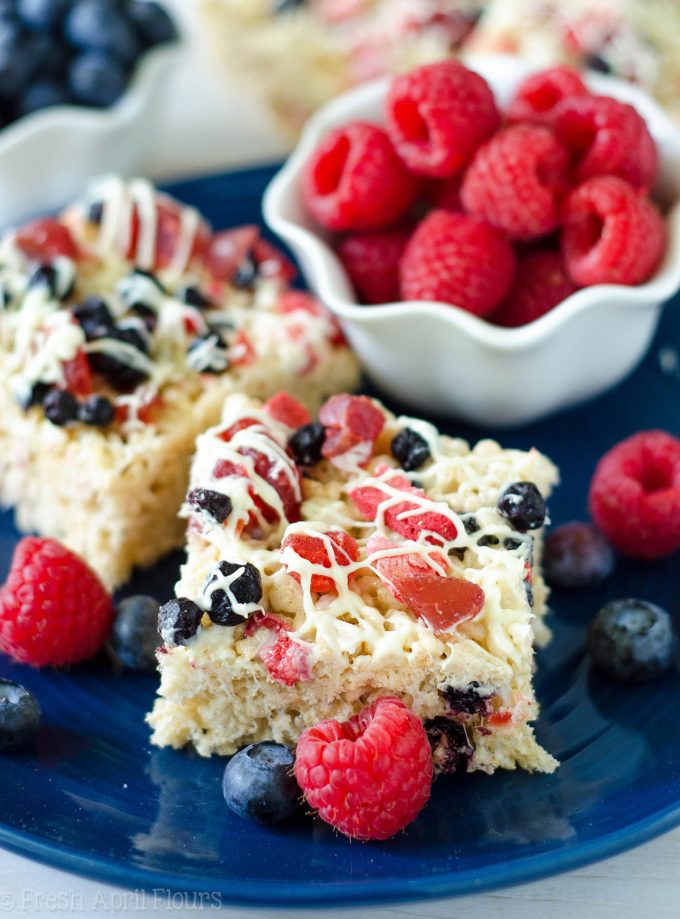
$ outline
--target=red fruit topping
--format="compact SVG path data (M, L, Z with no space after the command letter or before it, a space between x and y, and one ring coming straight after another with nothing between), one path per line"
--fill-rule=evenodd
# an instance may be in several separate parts
M427 560L417 551L404 551L404 547L393 542L385 537L375 534L368 541L366 549L369 556L386 551L399 550L397 554L383 556L371 560L371 565L388 585L397 599L403 600L395 585L398 580L407 577L419 576L424 573L435 574L442 577L446 576L449 570L448 558L441 552L432 547L426 547L426 554L433 564L429 564Z
M406 477L397 472L382 481L388 489L418 497L421 501L402 501L381 487L371 485L357 486L349 491L349 497L363 518L367 520L376 520L381 513L385 525L406 538L416 541L425 534L428 542L444 542L454 540L457 534L456 524L445 514L436 509L435 503L429 499L425 491L412 485Z
M113 607L111 598L96 575L81 558L55 540L32 537L21 539L15 549L7 581L0 591L0 650L16 661L37 666L70 664L89 658L98 651L108 636L113 618Z
M261 628L269 629L279 635L283 632L292 630L292 626L287 622L274 614L258 610L250 616L247 620L244 631L244 636L249 637Z
M680 440L663 431L657 430L637 433L616 445L602 457L595 471L590 487L589 504L594 521L615 547L625 554L635 557L652 559L666 556L680 548Z
M554 248L540 248L519 255L514 283L507 296L499 308L489 319L493 322L504 327L518 327L534 321L552 309L578 289L569 275L561 253Z
M325 439L322 449L322 455L328 459L336 459L350 453L358 465L364 465L372 455L374 443L385 425L385 416L368 397L340 394L331 397L320 409L319 420L325 428Z
M461 189L461 198L465 210L472 215L486 220L513 240L532 240L552 232L559 224L559 203L568 187L568 172L569 160L567 152L547 128L539 125L522 124L509 127L498 133L478 150L464 177Z
M398 157L385 131L375 125L362 122L354 122L335 129L324 138L308 163L302 176L302 199L309 213L321 226L334 230L372 230L381 229L398 220L413 203L418 189L418 182L406 169Z
M247 225L236 228L220 231L212 236L205 255L205 267L215 279L225 282L230 281L239 267L247 256L251 253L259 235L259 228L255 225Z
M322 819L349 837L364 840L389 838L414 820L429 799L433 772L431 751L421 720L398 698L382 697L346 722L326 720L304 731L298 740L295 762L295 775L308 803Z
M84 351L79 350L73 358L63 364L63 369L65 384L65 388L74 395L78 397L82 397L90 395L93 391L92 380L92 376L88 360Z
M388 303L400 300L399 269L400 261L411 233L403 228L349 236L340 242L336 251L355 289L360 302L370 304Z
M654 183L658 166L658 155L655 143L644 120L633 107L608 97L583 96L564 100L557 108L554 114L553 125L557 138L571 152L574 163L575 179L580 182L592 177L603 175L616 175L638 188L648 190Z
M283 314L288 314L300 312L326 319L330 325L331 335L331 343L335 345L345 345L345 338L338 320L331 313L317 298L306 292L292 289L281 292L278 302L278 311Z
M486 222L475 217L438 210L433 212L420 223L406 248L401 265L402 295L404 299L442 302L454 305L480 316L487 315L499 304L509 289L515 271L515 257L512 248L505 238Z
M304 682L310 680L312 676L308 649L299 642L284 634L278 637L272 644L265 645L259 652L259 656L272 679L287 686L291 686L298 682Z
M282 542L282 550L289 549L298 556L314 565L330 569L332 565L347 566L359 559L359 548L355 539L343 530L328 530L324 535L331 545L327 545L322 536L312 536L301 533L292 533L287 535ZM313 574L311 578L311 590L320 593L325 593L338 590L334 579L323 575ZM289 570L290 575L301 584L301 576L297 571ZM289 566L284 562L284 566L288 572ZM332 554L332 561L329 554Z
M250 338L243 329L238 329L230 345L229 352L229 360L233 366L246 366L251 364L257 360L257 352Z
M529 122L550 124L556 106L566 98L590 95L580 75L576 70L566 66L557 66L531 75L522 82L515 96L508 107L506 117L509 122Z
M461 173L450 178L442 180L433 180L427 184L424 195L433 208L457 212L461 212L463 209L460 194L463 175Z
M416 174L437 178L445 178L461 170L473 155L477 147L499 127L501 120L492 92L483 78L456 61L449 60L423 66L394 78L386 100L386 109L388 132L397 151L409 168Z
M602 176L587 181L568 196L563 209L562 249L569 272L573 280L581 286L610 283L614 284L635 285L648 280L658 267L665 250L667 234L665 222L655 206L627 183L615 176Z
M156 202L156 247L154 268L167 268L173 261L183 233L183 227L182 214L184 209L182 205L170 198L163 196ZM203 261L211 238L210 228L202 219L198 226L187 261L188 264ZM132 259L136 250L135 244L135 250L127 256Z
M29 258L44 262L48 262L55 257L62 256L76 260L79 256L79 251L68 229L55 218L43 218L27 224L18 230L16 236L16 244L23 254Z
M260 275L264 278L275 279L284 283L291 283L296 276L297 270L291 261L275 246L268 241L260 237L255 240L251 251Z
M307 409L294 398L285 392L279 392L264 403L263 409L275 420L293 429L296 429L301 426L310 423L311 417Z
M440 577L435 572L395 579L395 587L404 603L415 614L424 620L435 633L448 632L453 626L477 616L482 610L485 598L484 591L477 585L463 578L455 577Z

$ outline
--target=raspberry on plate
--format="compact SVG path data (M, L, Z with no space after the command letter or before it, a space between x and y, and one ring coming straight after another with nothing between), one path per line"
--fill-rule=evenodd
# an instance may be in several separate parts
M559 224L559 204L568 187L569 158L566 150L555 138L548 128L538 125L521 124L508 127L494 136L477 151L464 177L461 192L463 207L470 214L486 220L513 240L526 241L536 239L553 231Z
M307 164L302 179L302 199L310 215L323 227L336 231L351 230L361 231L382 229L399 219L414 201L419 183L408 171L397 155L386 132L376 125L357 121L335 129L324 138Z
M418 226L405 250L401 265L401 280L402 298L407 299L442 302L454 305L480 316L484 316L493 311L506 294L512 282L515 269L515 255L508 241L486 221L466 215L437 210L429 214Z
M594 521L617 549L630 556L651 559L667 556L680 547L680 440L663 431L655 430L635 434L616 445L602 457L597 466L590 486L589 505Z
M98 651L108 636L114 615L111 598L98 578L82 559L55 540L26 536L16 547L7 581L0 591L0 650L16 661L37 666L70 664L89 658Z
M567 66L556 66L530 75L521 84L506 111L506 118L510 123L527 122L550 124L556 106L566 98L589 95L589 91L585 85L581 76L575 69Z
M625 181L614 176L600 176L585 182L571 193L564 202L562 248L568 270L574 282L580 285L609 284L636 285L649 279L659 264L664 253L667 235L666 224L656 207Z
M574 177L578 182L599 175L617 175L637 188L648 190L654 183L658 166L658 154L656 145L642 116L631 106L614 99L602 96L580 96L564 100L554 112L553 128L558 139L570 152L574 161Z
M397 698L384 696L344 723L333 720L324 721L303 732L296 746L295 775L308 803L322 819L349 837L364 840L388 839L415 819L429 799L433 772L432 754L422 721Z
M403 229L393 229L371 233L355 234L348 236L339 243L336 251L362 303L377 304L398 301L400 297L399 278L399 264L407 243L410 237L410 231Z
M508 294L498 309L489 318L493 323L506 327L519 327L534 321L550 311L578 289L569 275L561 253L557 249L550 247L541 247L523 252L518 256L515 280Z
M388 132L400 156L415 174L436 178L443 178L453 175L464 167L480 144L500 126L501 119L491 90L483 78L457 61L448 60L423 66L394 78L386 100L386 108Z

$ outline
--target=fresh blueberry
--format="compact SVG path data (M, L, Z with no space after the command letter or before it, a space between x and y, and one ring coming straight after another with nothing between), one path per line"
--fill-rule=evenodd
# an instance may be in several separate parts
M18 26L14 23L4 20L0 20L0 97L7 99L15 99L24 91L34 73L35 63L30 53L28 53L29 43L22 35Z
M250 563L235 563L222 560L207 576L202 587L202 593L209 596L210 605L208 614L214 623L224 626L233 626L245 622L245 617L233 609L231 600L232 596L238 605L258 604L262 598L262 582L259 570ZM228 591L219 585L223 578L228 578ZM240 570L240 574L234 581L230 577Z
M303 466L310 466L320 462L322 455L322 449L325 437L325 431L323 425L317 421L299 427L290 438L288 445L293 454L296 464Z
M298 809L300 800L300 790L293 773L294 761L293 751L286 746L272 741L264 741L245 747L233 756L225 768L222 785L224 797L228 807L240 817L264 824L275 824L292 817Z
M124 93L128 80L128 73L115 57L97 51L81 53L72 60L68 72L68 86L74 101L87 106L106 107L113 105Z
M20 749L29 745L34 740L41 722L41 709L33 694L22 686L13 681L5 679L0 679L0 751Z
M159 604L154 598L144 595L136 595L124 599L117 606L111 641L114 652L123 666L132 670L153 672L156 668L156 650L161 642L158 630L159 614Z
M564 588L585 588L595 586L605 581L612 573L615 563L615 554L610 544L601 532L591 524L583 522L570 522L557 528L547 536L544 548L544 570L546 579L550 584Z
M222 524L228 517L232 510L232 503L229 497L222 493L207 489L198 488L190 491L187 496L187 503L193 508L198 511L206 511L217 523Z
M93 395L81 404L79 408L78 417L81 422L88 425L101 428L109 426L114 421L115 415L115 410L111 401L106 397L97 395Z
M130 0L126 8L127 14L136 28L142 44L146 48L176 40L178 36L177 28L166 10L153 0Z
M540 528L544 524L547 511L544 498L534 483L523 481L507 484L501 491L498 498L498 510L499 514L509 520L512 526L520 532Z
M25 116L44 109L61 105L67 105L70 101L68 94L61 84L51 79L45 78L36 81L28 88L18 102L17 107L18 115Z
M42 405L46 418L52 423L57 426L64 426L76 420L78 415L78 403L75 397L69 391L56 388L51 388L42 401Z
M391 443L391 452L406 471L413 471L421 467L430 457L430 450L424 438L415 431L409 428L405 428L394 437Z
M16 12L19 19L25 27L35 32L46 33L52 32L59 26L71 4L71 0L16 0Z
M167 602L160 607L158 614L158 631L165 645L171 646L184 644L196 634L203 614L201 609L191 600L187 598L177 598Z
M64 36L74 46L85 51L95 51L104 53L127 65L133 65L141 54L141 48L134 26L126 17L120 5L110 0L78 0L71 8L64 21Z
M189 305L201 310L209 309L214 306L213 302L206 296L202 293L198 287L192 285L183 287L178 290L176 295L179 300Z
M654 604L636 599L610 601L600 610L592 622L588 633L587 646L592 661L601 670L613 678L624 681L640 681L658 676L671 666L676 646L676 638L671 618L665 610Z

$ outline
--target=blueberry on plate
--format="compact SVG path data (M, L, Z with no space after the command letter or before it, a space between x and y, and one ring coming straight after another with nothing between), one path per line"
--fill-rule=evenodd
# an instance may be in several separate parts
M16 0L16 13L23 26L35 32L46 33L52 32L59 26L71 4L71 0Z
M153 0L131 0L126 7L126 13L136 29L143 46L147 48L176 40L179 35L173 21L165 9Z
M33 694L12 680L0 679L0 751L20 749L27 746L34 740L41 721L41 709Z
M111 645L118 659L123 666L131 670L153 672L156 668L156 649L162 644L158 629L159 604L154 598L144 595L135 595L118 602L111 639Z
M665 610L654 604L639 599L625 599L608 602L598 613L591 624L587 639L587 648L593 662L598 668L609 676L622 681L642 681L658 676L671 666L676 648L676 638L671 618Z
M142 52L133 24L129 21L120 5L110 0L80 0L73 4L64 21L64 34L68 42L78 49L103 52L128 65L134 64Z
M520 532L542 527L545 521L547 511L544 498L534 482L520 481L506 485L499 493L497 509L500 515L507 519L514 528Z
M264 824L274 824L290 818L297 811L300 800L300 790L293 774L294 752L286 746L272 741L264 741L247 746L232 757L225 769L222 786L225 800L230 809L240 817Z
M546 580L552 585L564 588L584 588L596 586L602 583L612 574L615 563L615 554L612 547L602 533L591 524L583 522L570 522L557 528L548 535L545 542L543 561Z
M128 80L127 69L114 57L98 51L88 51L76 56L70 64L67 77L68 88L74 101L84 105L96 107L110 107L124 94Z

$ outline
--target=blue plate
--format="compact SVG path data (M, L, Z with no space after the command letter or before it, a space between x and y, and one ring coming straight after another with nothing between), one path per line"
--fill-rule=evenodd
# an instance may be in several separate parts
M263 828L237 818L222 804L220 780L224 762L150 747L144 717L154 698L155 678L112 674L101 660L66 672L32 671L0 658L0 676L13 678L32 688L44 706L45 720L35 752L3 756L0 789L0 844L43 862L122 885L210 892L221 901L277 905L353 903L451 895L529 880L616 853L680 823L680 743L677 730L680 684L677 672L638 688L613 684L593 673L583 653L584 628L604 600L629 594L653 600L678 613L680 583L676 560L649 564L620 560L614 580L595 592L554 595L554 642L540 654L536 689L543 709L537 729L541 742L563 762L554 776L513 773L438 778L430 805L405 833L386 843L352 844L322 823L304 816L276 829ZM587 406L510 433L473 430L442 421L441 429L473 438L489 434L518 447L537 445L560 464L564 481L550 505L554 523L585 516L588 482L598 456L616 441L640 428L664 427L680 436L680 382L658 370L659 347L680 343L679 302L669 307L647 361L623 386ZM173 189L179 196L201 208L217 227L258 220L260 195L273 170L262 169L184 183ZM130 584L130 590L170 595L180 554ZM8 515L0 518L0 562L5 571L17 534Z

